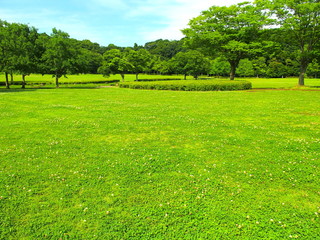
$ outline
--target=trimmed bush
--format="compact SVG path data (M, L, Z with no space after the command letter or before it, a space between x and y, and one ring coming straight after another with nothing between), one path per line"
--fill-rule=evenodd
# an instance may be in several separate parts
M123 82L118 85L123 88L140 89L168 90L185 91L225 91L242 90L251 89L252 87L251 82L245 81L241 81L219 80L182 80L178 81L168 81L146 82Z
M167 78L163 79L142 79L134 80L138 82L153 81L169 81L178 80L182 80L179 78Z

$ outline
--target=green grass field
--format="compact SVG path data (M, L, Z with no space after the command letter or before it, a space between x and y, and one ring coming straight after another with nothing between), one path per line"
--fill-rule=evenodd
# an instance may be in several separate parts
M294 91L258 90L227 92L189 92L121 89L116 87L102 88L81 88L39 89L35 88L6 90L2 85L0 94L0 240L29 239L256 239L320 239L320 213L320 91L298 90ZM293 88L297 82L271 83L267 81L256 80L256 88ZM319 86L319 80L307 80L306 85Z
M264 78L236 78L242 80L247 80L252 82L253 88L279 88L283 89L290 88L296 88L298 83L298 77L291 77L289 78L272 78L268 79ZM62 84L61 87L74 87L72 83L79 83L109 81L117 80L121 80L121 75L110 75L110 77L104 77L99 74L80 74L78 75L67 75L67 78L61 77L59 81ZM46 87L54 87L55 79L50 75L31 74L31 75L26 77L26 81L30 84L35 83L46 83ZM176 79L178 78L183 79L183 75L155 75L139 74L139 79L169 79L171 78ZM320 79L316 79L306 78L305 83L306 87L320 87ZM137 77L133 74L125 74L125 81L134 81ZM21 81L21 76L15 74L14 79L16 81ZM4 82L4 76L0 74L0 82ZM193 77L189 76L188 75L187 79L192 81ZM222 80L227 80L227 78L219 78ZM65 83L71 83L71 84L65 86ZM13 88L19 88L19 86L13 86ZM91 85L91 87L95 87L96 85ZM100 85L106 85L104 84L97 84ZM203 78L207 78L205 75ZM88 88L89 84L86 85ZM79 84L76 85L79 87Z
M97 82L111 80L121 80L121 76L119 74L113 75L108 76L110 77L104 77L103 75L99 74L80 74L76 75L68 75L65 77L60 77L59 82L63 84L63 83L84 82L82 83L91 82ZM54 84L56 79L52 77L52 75L31 74L30 76L26 76L26 81L30 83L36 82L40 82L50 84ZM181 75L155 75L139 74L139 79L154 79L177 78L181 78L182 80L183 76ZM125 74L125 81L133 81L137 78L135 74ZM14 75L14 80L17 81L21 81L21 75ZM4 75L0 75L0 81L4 81ZM188 75L188 79L192 79L192 77Z

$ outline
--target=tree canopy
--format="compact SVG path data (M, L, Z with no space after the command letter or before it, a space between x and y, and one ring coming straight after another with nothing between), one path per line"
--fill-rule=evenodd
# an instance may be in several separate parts
M171 59L170 64L171 68L174 72L182 74L186 75L185 76L185 80L187 75L192 75L196 80L200 74L207 74L209 71L210 67L210 63L209 59L204 56L203 54L198 51L195 50L191 50L187 52L181 52Z
M207 10L202 12L201 15L193 19L189 23L189 27L181 31L186 35L186 42L189 47L199 49L211 57L224 56L230 64L230 79L233 80L235 76L236 69L241 59L242 59L254 56L261 51L262 45L260 35L261 35L263 26L269 21L267 15L259 8L255 5L248 2L238 4L227 7L224 7L213 6Z
M304 85L304 80L308 65L319 53L320 27L320 2L316 0L257 0L258 5L263 7L267 10L274 14L273 16L276 21L275 23L282 32L282 36L279 36L278 41L285 43L289 41L290 47L294 46L297 50L295 52L300 65L299 85Z

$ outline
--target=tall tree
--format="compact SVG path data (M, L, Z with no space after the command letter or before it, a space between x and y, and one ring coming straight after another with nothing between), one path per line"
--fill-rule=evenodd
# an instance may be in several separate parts
M77 64L77 56L79 51L72 43L70 39L68 34L60 30L54 28L50 37L47 37L43 35L41 39L46 49L42 57L43 62L46 67L46 73L51 73L55 78L56 87L59 88L59 78L60 78L68 73L76 72Z
M187 75L192 75L196 80L200 74L206 74L209 72L210 66L210 61L203 54L198 51L194 50L191 50L187 52L180 52L170 60L170 64L172 69L177 73L184 74L184 78L185 80Z
M105 52L103 55L103 61L101 66L99 67L98 72L99 73L103 74L104 76L108 76L111 74L120 74L122 78L122 81L124 81L124 77L126 72L127 74L130 70L134 69L133 68L132 64L128 61L127 57L126 52L123 52L118 49L114 48Z
M258 4L273 12L277 18L277 24L283 32L283 36L287 36L290 40L290 44L298 48L298 58L300 65L300 71L298 84L301 86L305 85L304 79L309 64L315 57L318 50L317 46L320 40L320 4L319 0L257 0ZM281 37L279 41L285 41Z
M127 59L129 63L130 63L132 68L132 69L130 70L136 74L136 80L138 80L138 77L139 73L145 72L149 70L151 68L150 64L152 63L151 60L151 55L147 50L143 49L139 49L138 51L130 50L127 54Z
M251 57L262 51L263 42L259 38L264 25L269 22L266 11L264 12L254 4L246 2L238 4L227 7L212 6L208 11L203 11L201 15L193 19L189 23L189 27L181 31L186 35L185 43L192 48L196 48L213 57L218 56L224 56L230 64L230 80L234 80L236 69L241 59Z
M37 31L34 27L30 27L26 25L21 25L21 30L19 38L20 39L19 44L20 42L19 46L16 47L20 49L20 50L15 63L15 70L21 74L22 76L22 88L25 88L26 83L25 78L26 76L31 74L37 72L37 68L39 61L41 57L41 52L38 48L37 41L39 35Z
M10 89L10 84L8 79L8 75L14 72L20 72L23 76L23 89L25 85L24 76L34 71L36 67L35 52L35 43L38 35L36 29L27 25L23 24L15 23L10 23L0 20L0 71L5 72L6 83L6 87Z
M0 71L4 72L5 74L5 78L6 88L10 88L10 86L8 78L8 73L10 66L10 56L12 53L12 49L10 46L10 36L8 28L10 27L10 24L8 22L0 20Z

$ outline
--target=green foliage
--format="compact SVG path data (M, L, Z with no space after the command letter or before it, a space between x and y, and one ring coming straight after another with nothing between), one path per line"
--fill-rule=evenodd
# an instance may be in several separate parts
M136 51L131 49L126 49L125 51L121 51L118 49L113 49L106 51L103 56L104 60L103 65L97 71L105 76L109 76L111 74L121 74L123 82L124 80L124 74L131 72L136 74L136 79L138 79L138 74L142 72L146 72L150 71L155 64L155 59L151 56L149 52L144 49L140 49Z
M306 73L308 65L309 65L318 53L318 47L320 36L320 5L319 1L313 0L304 1L290 0L268 0L266 1L257 1L259 5L261 5L275 14L277 22L276 23L282 31L282 38L280 38L281 43L284 39L288 38L290 42L289 45L294 46L297 50L297 58L300 64L300 68L299 85L304 86L304 77Z
M36 71L37 71L37 65L39 64L39 60L40 56L36 43L38 36L36 29L27 25L15 23L10 23L0 20L0 71L6 72L6 85L9 89L8 73L18 72L24 76ZM24 88L24 82L23 85Z
M198 51L194 50L189 50L191 51L184 52L180 52L169 61L170 68L173 72L181 74L184 74L185 76L190 75L197 79L199 75L201 75L205 74L209 72L210 65L210 61L203 54Z
M103 59L102 55L99 53L89 50L85 48L80 48L80 49L77 62L78 62L78 72L81 73L89 73L94 74L98 73L98 70L101 65L102 65Z
M178 81L168 81L146 82L131 82L121 83L118 85L122 88L143 89L167 90L191 91L226 91L239 90L252 89L252 84L247 81L236 81L214 80L192 80L194 81L186 80L180 80Z
M230 79L233 80L240 60L244 58L251 57L262 52L262 46L269 44L258 38L262 34L261 28L270 21L265 12L262 11L253 4L246 2L228 7L221 7L213 6L206 11L203 11L201 15L193 19L189 23L189 28L182 30L186 37L185 41L188 46L192 48L198 48L207 54L214 56L218 54L224 56L230 64Z
M307 75L311 77L317 78L320 77L320 66L317 60L315 58L309 65L307 71Z
M112 49L107 51L106 51L103 56L104 62L103 60L102 66L98 69L98 73L100 73L104 75L105 76L110 76L110 74L120 74L122 77L122 81L124 81L124 74L131 70L133 67L131 63L128 60L125 52L123 52L118 49Z
M68 34L60 30L54 28L50 37L42 35L39 40L45 48L45 52L42 56L42 60L44 65L45 71L46 72L52 73L56 80L56 87L59 87L59 80L62 76L66 76L67 73L74 73L78 71L77 67L79 62L77 62L79 54L78 50L74 44L72 44L72 40L70 39Z
M260 58L253 59L252 62L253 67L254 71L254 75L258 77L264 77L266 74L267 66L266 62L266 58L264 57L258 57Z
M266 73L266 76L269 77L279 78L280 77L284 77L288 76L288 70L286 66L281 62L274 58L270 60L268 66Z
M138 74L143 72L147 72L151 69L152 59L151 55L147 50L143 49L140 49L136 51L134 50L129 50L126 55L126 57L131 66L131 72L135 73L136 75L136 80L138 80Z
M228 62L228 61L221 57L216 57L211 63L210 74L216 76L227 76L229 75L230 65Z
M182 51L184 51L183 46L183 41L181 40L172 40L174 41L159 39L158 40L150 42L147 42L144 46L145 49L151 53L151 54L160 56L162 60L168 60L170 59L178 53Z
M250 77L254 76L254 70L252 61L251 61L248 59L242 59L241 61L240 59L239 65L237 69L236 75L240 76L241 77Z

